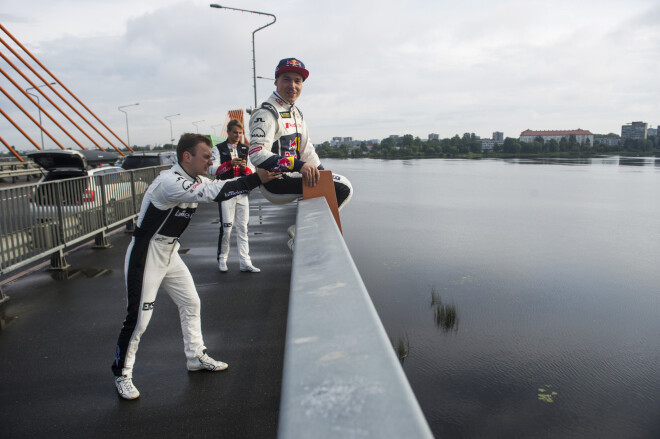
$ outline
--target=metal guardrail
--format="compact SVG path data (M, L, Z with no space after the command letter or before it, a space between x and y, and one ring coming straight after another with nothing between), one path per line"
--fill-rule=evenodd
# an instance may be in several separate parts
M34 262L51 256L51 268L66 268L63 264L62 250L82 241L94 238L99 246L105 245L105 232L122 224L130 224L138 216L142 199L149 185L164 167L153 167L129 171L84 177L12 187L0 190L0 274L2 275Z
M0 179L4 179L11 178L14 182L18 177L25 176L41 175L42 171L41 168L32 161L21 162L15 159L7 160L0 161Z
M316 198L299 202L297 215L289 308L287 327L278 439L303 438L433 438L432 434L342 237L336 225L325 198Z

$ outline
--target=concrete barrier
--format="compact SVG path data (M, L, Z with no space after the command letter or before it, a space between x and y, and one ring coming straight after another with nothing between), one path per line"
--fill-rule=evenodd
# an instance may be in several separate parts
M329 438L433 438L432 434L342 237L324 198L299 201L296 226L278 434L279 439L304 438L324 439Z

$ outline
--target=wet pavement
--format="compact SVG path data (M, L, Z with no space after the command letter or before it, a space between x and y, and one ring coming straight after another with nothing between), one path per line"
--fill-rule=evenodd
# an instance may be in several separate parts
M2 291L11 298L4 308L6 327L0 333L1 383L0 438L65 438L78 437L101 438L276 438L292 255L287 245L287 227L295 222L296 203L279 206L268 203L256 189L251 195L250 252L254 265L262 269L261 273L240 273L234 235L226 274L218 272L215 260L218 231L218 213L216 203L201 205L181 240L181 253L193 276L202 302L202 327L205 343L211 357L229 363L229 369L222 372L187 372L177 309L166 292L159 292L150 324L141 341L134 371L134 383L142 394L135 402L118 398L110 368L118 334L125 316L124 257L131 236L121 231L108 237L112 249L93 249L90 245L66 256L70 267L67 279L43 268L2 286Z

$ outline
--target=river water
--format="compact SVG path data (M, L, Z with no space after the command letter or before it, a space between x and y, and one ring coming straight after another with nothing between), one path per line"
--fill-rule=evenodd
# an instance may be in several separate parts
M610 157L579 160L452 160L440 159L393 161L363 159L323 161L326 168L349 177L355 189L354 199L341 213L344 237L394 347L400 352L405 373L437 438L660 438L660 159Z

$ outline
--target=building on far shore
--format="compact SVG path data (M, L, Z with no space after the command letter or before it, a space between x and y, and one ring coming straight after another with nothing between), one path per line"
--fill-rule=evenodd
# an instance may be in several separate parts
M502 145L504 142L504 136L503 132L493 132L491 139L481 139L481 146L483 151L493 150L496 145Z
M647 138L647 132L648 124L644 122L640 121L622 125L621 130L621 137L624 141L627 139L631 139L642 140Z
M593 145L594 140L594 136L590 131L581 129L573 130L547 130L536 131L527 129L520 134L519 140L522 142L533 142L537 137L541 137L544 142L552 140L559 142L563 138L569 140L570 136L575 136L577 142L583 144L588 141L589 145Z

